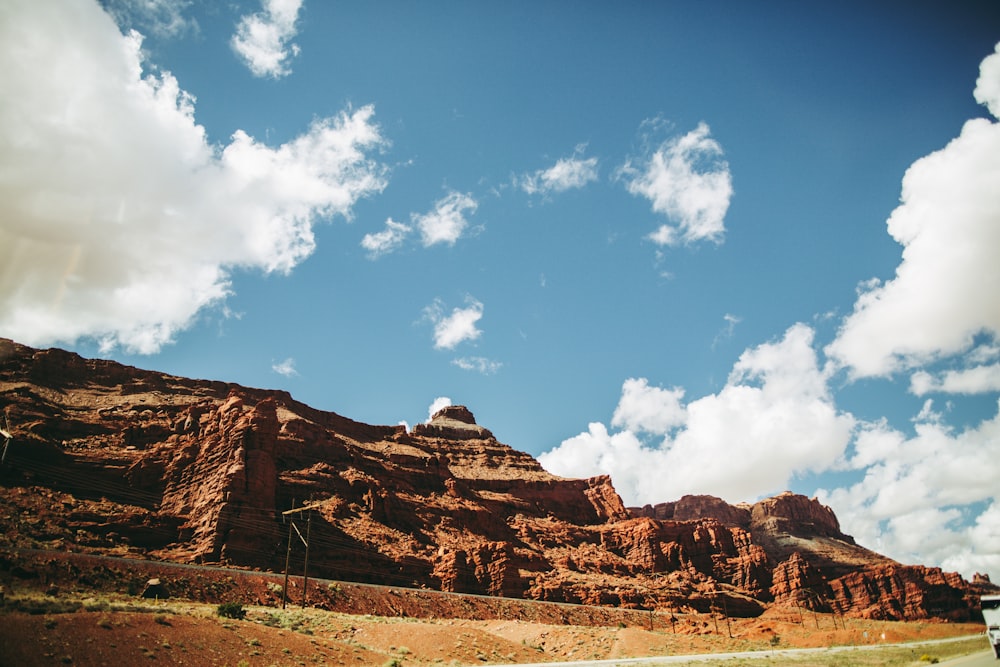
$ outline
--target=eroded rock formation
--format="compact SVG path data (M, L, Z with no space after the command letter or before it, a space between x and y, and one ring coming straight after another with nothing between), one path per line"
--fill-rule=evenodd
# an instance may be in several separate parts
M861 547L841 531L833 512L815 500L788 493L750 505L731 505L711 496L687 496L669 503L627 510L607 476L568 480L547 473L534 458L498 441L464 406L449 406L409 432L403 426L372 426L303 405L286 393L176 377L55 350L37 350L0 339L0 404L9 416L14 437L0 472L0 546L63 549L187 562L218 563L282 570L292 528L308 537L310 574L318 577L547 600L753 615L776 603L878 618L967 618L975 588L992 586L986 577L974 584L935 569L903 566ZM301 567L304 547L296 537L291 567Z

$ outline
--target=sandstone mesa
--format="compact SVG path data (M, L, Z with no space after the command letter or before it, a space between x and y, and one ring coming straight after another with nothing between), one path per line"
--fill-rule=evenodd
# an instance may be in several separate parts
M835 514L816 500L788 493L749 505L732 505L712 496L685 496L678 501L627 509L607 476L570 480L549 474L529 455L500 442L463 406L449 406L416 427L366 425L295 401L287 392L171 376L54 349L37 350L0 338L0 407L5 410L13 437L0 464L0 550L49 549L187 563L222 564L279 572L284 568L289 527L281 512L311 504L309 574L321 578L517 598L685 612L724 608L730 616L756 616L771 606L795 606L864 618L897 620L938 619L964 621L977 618L978 595L996 590L985 576L970 581L936 568L901 564L862 547L842 532ZM291 567L302 568L302 553L297 549Z

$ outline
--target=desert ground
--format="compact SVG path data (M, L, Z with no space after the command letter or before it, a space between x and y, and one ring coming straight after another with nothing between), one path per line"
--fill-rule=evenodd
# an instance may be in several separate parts
M199 578L200 590L227 597L262 595L253 589L267 590L265 604L228 603L246 615L239 619L221 615L219 603L178 598L143 599L138 588L118 576L122 591L108 591L109 582L78 566L68 571L62 559L57 559L65 575L57 580L50 576L33 577L18 564L13 572L25 578L8 577L0 623L0 666L25 667L48 665L107 666L155 665L238 666L333 665L377 665L385 667L530 663L746 651L766 652L779 648L885 644L982 634L983 625L932 621L907 623L845 618L793 608L775 608L753 619L727 618L720 614L682 614L556 605L498 598L442 596L433 592L315 581L310 584L325 595L315 599L325 607L332 598L348 612L281 602L272 579L248 571L243 578L206 569L198 575L233 585L214 588ZM936 661L941 649L911 649L910 665ZM289 594L294 600L301 580L291 579ZM986 648L985 638L971 643L971 650ZM115 572L136 574L142 563ZM379 613L359 613L364 607ZM72 572L79 580L66 579Z

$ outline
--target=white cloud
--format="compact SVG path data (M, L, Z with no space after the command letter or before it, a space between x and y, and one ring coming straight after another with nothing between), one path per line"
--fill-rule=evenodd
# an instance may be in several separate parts
M722 157L723 151L718 142L711 138L709 126L701 122L696 129L682 136L665 141L650 155L636 159L638 167L631 160L619 170L619 175L625 178L628 191L634 195L643 196L651 201L653 211L664 215L671 221L660 226L649 238L659 245L671 245L708 240L720 243L725 232L724 221L733 192L732 182L728 164Z
M643 378L626 381L613 423L624 429L611 434L603 424L591 423L587 432L567 440L538 458L553 473L568 476L611 475L617 490L629 504L655 503L693 493L709 493L734 501L750 500L786 489L792 475L827 470L841 463L856 423L851 415L837 411L827 389L827 374L818 366L811 327L799 324L790 328L781 340L746 350L736 364L722 391L681 405L682 389L651 389Z
M102 4L122 28L140 30L160 37L173 38L198 29L197 22L192 18L184 17L184 11L192 4L190 0L101 0Z
M0 172L0 298L0 334L36 346L96 338L106 352L119 345L140 353L155 353L209 306L223 306L232 289L228 273L235 268L288 272L314 249L313 224L334 215L349 216L356 200L385 188L385 169L366 155L384 144L370 106L314 122L306 133L274 149L237 130L228 146L212 147L194 117L195 101L168 72L143 77L140 35L122 36L112 20L95 3L9 1L0 26Z
M927 421L917 422L914 435L908 437L884 423L868 424L861 429L848 466L865 472L863 479L850 487L817 492L820 500L834 509L842 525L849 529L859 543L906 563L937 564L970 576L975 572L1000 571L1000 551L996 529L998 524L997 481L1000 476L1000 414L962 431L955 431L942 422L932 411L923 410Z
M262 12L241 17L231 41L232 47L256 77L280 78L291 73L288 61L299 53L299 47L290 41L297 35L296 23L303 0L262 0Z
M272 365L272 370L281 375L286 377L290 377L298 375L298 373L295 367L295 362L293 358L287 358L284 360Z
M478 203L470 195L456 192L452 192L435 203L434 210L419 216L414 216L414 222L421 234L423 246L427 247L440 243L454 245L461 236L468 225L465 215L466 211L474 213L478 207Z
M428 417L426 422L430 422L434 415L443 408L448 407L452 405L452 400L448 397L441 396L434 399L428 409Z
M452 364L464 370L474 371L484 375L490 375L499 371L503 364L500 362L479 356L465 357L454 359Z
M531 174L527 174L519 180L520 187L527 193L532 195L537 194L547 195L561 192L571 189L584 187L587 183L596 181L598 177L597 170L598 161L596 157L586 158L581 157L586 145L578 145L572 157L559 159L553 166L543 170L538 170Z
M717 333L712 343L712 347L713 349L722 341L733 337L736 325L742 322L742 318L732 314L726 313L723 318L726 324L724 328Z
M983 364L1000 358L1000 345L995 344L988 344L980 345L964 356L968 362L978 364Z
M974 96L977 102L987 107L991 114L996 118L1000 118L1000 42L995 46L995 52L983 60L980 66L980 74L974 90Z
M469 195L453 191L435 203L433 210L421 215L411 214L412 225L407 225L387 218L385 229L379 232L366 234L361 241L361 246L368 250L370 259L375 259L399 249L415 228L419 230L423 247L428 247L441 243L454 245L463 234L468 226L466 211L474 213L479 204Z
M974 366L968 369L947 371L936 376L928 371L917 371L911 377L910 391L919 396L934 392L957 394L975 394L1000 391L1000 364Z
M425 316L434 324L434 348L439 349L454 349L458 344L479 338L482 332L477 328L476 323L483 317L483 304L469 296L466 300L468 305L464 308L454 308L449 315L445 315L442 302L437 300L425 309Z
M622 388L621 398L612 418L611 425L633 431L660 434L667 434L672 428L684 424L687 414L681 402L685 391L679 387L670 390L649 386L646 378L633 378L625 381Z
M1000 332L1000 263L997 259L1000 234L1000 124L984 119L968 120L959 136L944 148L915 162L903 177L901 202L888 219L888 233L903 246L903 258L892 280L869 282L861 291L851 315L843 322L836 339L827 347L827 354L849 368L853 376L882 376L970 350L976 336L986 334L995 340ZM984 59L975 95L995 113L1000 105L1000 52Z
M386 222L386 228L381 232L365 234L360 245L367 250L371 259L375 259L398 249L403 243L412 230L411 226L396 222L389 218Z

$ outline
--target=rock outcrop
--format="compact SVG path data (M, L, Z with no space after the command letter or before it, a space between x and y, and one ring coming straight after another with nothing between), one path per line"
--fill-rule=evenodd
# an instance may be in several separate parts
M304 564L304 545L292 532L309 535L309 576L554 601L757 615L770 605L800 606L874 618L969 618L975 591L991 585L985 576L975 585L940 570L903 566L855 544L841 529L832 511L815 500L788 493L750 505L732 505L712 496L686 496L674 502L627 510L608 476L569 480L548 474L534 458L500 442L463 406L449 406L413 428L367 425L299 403L286 393L176 377L55 350L37 350L0 339L0 404L8 415L14 437L0 471L0 547L56 549L195 563L219 563L281 571L290 544L292 571Z
M947 573L938 568L890 564L856 571L829 582L829 589L832 597L831 606L838 612L866 618L885 620L940 618L951 620L968 620L970 606L976 603L978 596L957 573Z
M637 516L645 516L659 520L682 521L688 521L709 518L715 519L726 525L748 529L750 521L750 507L744 504L734 506L717 497L704 495L687 495L674 502L668 502L631 509L632 513Z

